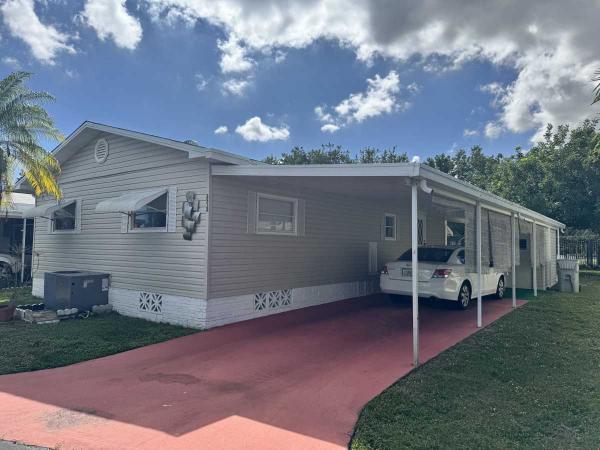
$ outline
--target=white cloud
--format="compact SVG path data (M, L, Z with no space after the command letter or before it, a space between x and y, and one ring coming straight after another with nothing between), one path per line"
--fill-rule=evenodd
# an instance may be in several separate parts
M503 128L501 124L497 122L489 122L485 125L484 132L485 136L490 139L495 139L499 137L502 133L503 132Z
M274 59L275 63L281 63L286 60L287 54L285 51L277 50L274 55Z
M333 116L329 113L325 112L325 110L326 106L318 106L314 108L315 115L316 114L318 119L322 122L331 122L335 120Z
M49 65L53 65L58 54L63 51L69 53L75 53L75 49L70 43L72 38L67 34L61 32L51 25L46 25L41 22L35 11L33 0L9 0L0 6L4 21L10 32L14 36L24 41L29 47L34 57L40 61Z
M117 46L125 49L134 50L142 39L142 28L138 19L128 13L124 0L87 0L85 4L82 16L87 24L93 28L101 40L109 38L113 40Z
M196 88L199 92L205 90L208 85L209 81L209 80L205 78L202 74L195 74L196 85Z
M314 111L318 119L324 124L320 129L324 132L335 132L341 127L354 122L360 123L367 119L405 109L409 107L409 102L399 100L399 94L401 87L398 74L393 70L384 78L377 74L374 78L366 80L367 88L364 92L354 93L334 107L331 112L327 112L327 107L323 105L315 107Z
M476 130L470 129L465 129L463 132L463 136L466 137L473 137L478 135L480 133Z
M233 38L231 38L225 41L219 41L218 46L219 50L222 52L220 64L221 71L224 73L240 73L249 71L253 66L253 62L247 56L246 49L240 45L239 41Z
M223 82L222 85L225 94L231 94L237 96L242 96L250 85L250 81L242 79L236 79L232 78Z
M600 41L597 37L598 0L582 0L576 7L562 0L535 0L507 5L493 0L473 1L460 3L435 0L424 2L383 2L375 0L324 0L307 2L303 0L224 0L209 2L198 0L148 0L155 15L164 17L173 10L190 21L202 20L221 29L225 36L224 42L233 42L232 48L222 48L222 68L249 70L255 56L270 51L304 48L322 39L338 42L340 46L354 50L358 60L369 64L377 55L397 61L420 61L423 67L438 71L458 70L468 61L477 59L515 70L516 78L505 85L506 93L495 104L502 126L508 131L517 132L542 130L547 122L573 123L599 110L589 107L593 68L600 66ZM223 62L229 58L234 62L230 65Z
M412 94L414 95L420 92L422 87L415 82L413 82L406 86L407 91Z
M15 70L19 70L21 68L21 64L20 63L17 59L13 57L8 56L2 58L2 63L7 66Z
M416 155L412 157L411 162L414 163L420 163L421 161L421 160L420 156Z
M290 134L287 126L277 127L269 126L263 123L260 117L254 116L246 121L243 125L239 125L236 129L235 132L242 136L246 141L253 141L266 142L276 140L287 140Z
M390 113L399 107L396 96L400 89L399 77L395 71L391 71L386 77L382 78L377 74L373 79L367 79L368 86L366 92L351 94L348 99L344 100L334 108L338 116L348 122L354 121L361 122L368 118L378 116L385 113Z
M218 127L214 130L214 134L220 135L225 134L228 132L228 127L223 125Z
M322 125L321 130L322 132L326 132L333 133L339 130L340 128L340 126L330 123L329 123Z

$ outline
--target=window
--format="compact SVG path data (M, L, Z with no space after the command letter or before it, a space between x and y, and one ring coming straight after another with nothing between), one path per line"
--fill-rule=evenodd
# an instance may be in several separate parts
M384 240L396 240L396 215L392 214L386 213L384 217Z
M451 246L463 246L465 242L465 223L448 221L446 223L446 245Z
M166 191L165 193L156 198L132 213L131 218L131 228L135 230L156 229L166 229L167 223L167 214L168 194Z
M519 246L520 250L527 250L527 239L519 239Z
M465 264L466 259L465 258L465 252L464 250L460 250L457 254L457 259L460 264Z
M52 213L52 229L57 232L64 231L75 231L77 228L77 201L71 201L71 202L60 208L56 210Z
M257 222L256 231L259 233L272 234L293 235L297 235L297 217L298 201L294 199L263 194L258 193L257 196Z
M455 250L442 247L418 247L418 261L433 262L446 263L449 259ZM398 259L398 261L412 261L412 250L408 248Z

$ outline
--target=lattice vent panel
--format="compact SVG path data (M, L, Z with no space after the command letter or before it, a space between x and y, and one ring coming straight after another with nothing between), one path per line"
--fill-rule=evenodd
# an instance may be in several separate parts
M254 307L255 311L261 311L282 308L291 305L292 301L292 289L285 289L258 293L254 295Z
M157 313L162 313L163 299L161 294L155 293L140 292L138 302L139 300L139 309L145 311Z

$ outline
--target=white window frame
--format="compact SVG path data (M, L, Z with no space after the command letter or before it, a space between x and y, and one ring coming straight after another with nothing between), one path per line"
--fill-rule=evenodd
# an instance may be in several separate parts
M298 199L294 198L270 194L262 193L257 192L256 197L255 233L262 235L287 236L298 236ZM272 199L276 200L292 202L294 206L293 214L294 228L294 232L261 231L259 228L260 202L260 198Z
M392 213L384 213L384 225L383 223L384 229L384 240L389 241L396 241L397 239L397 215ZM388 226L387 225L386 220L388 217L393 218L393 236L388 238L387 234L387 230Z
M66 204L55 210L50 214L49 226L51 234L75 234L80 233L81 229L81 199L72 199L72 201ZM57 211L71 205L71 204L75 203L75 221L73 229L59 230L55 229L55 221L54 216Z
M166 205L166 209L165 213L166 215L165 227L139 228L135 228L133 225L133 219L135 211L132 211L126 216L128 224L127 228L129 233L164 233L168 232L169 228L171 195L173 195L168 188L165 193L160 195L167 195Z

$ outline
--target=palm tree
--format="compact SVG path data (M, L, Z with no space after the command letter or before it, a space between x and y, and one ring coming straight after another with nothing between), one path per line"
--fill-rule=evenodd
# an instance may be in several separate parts
M41 146L40 140L61 141L63 137L55 126L53 121L42 105L55 99L49 94L30 90L25 84L32 74L25 72L15 72L0 81L0 204L10 203L10 196L14 183L13 177L17 170L21 170L22 174L32 187L36 196L48 193L59 199L61 195L57 180L60 169L58 161Z

